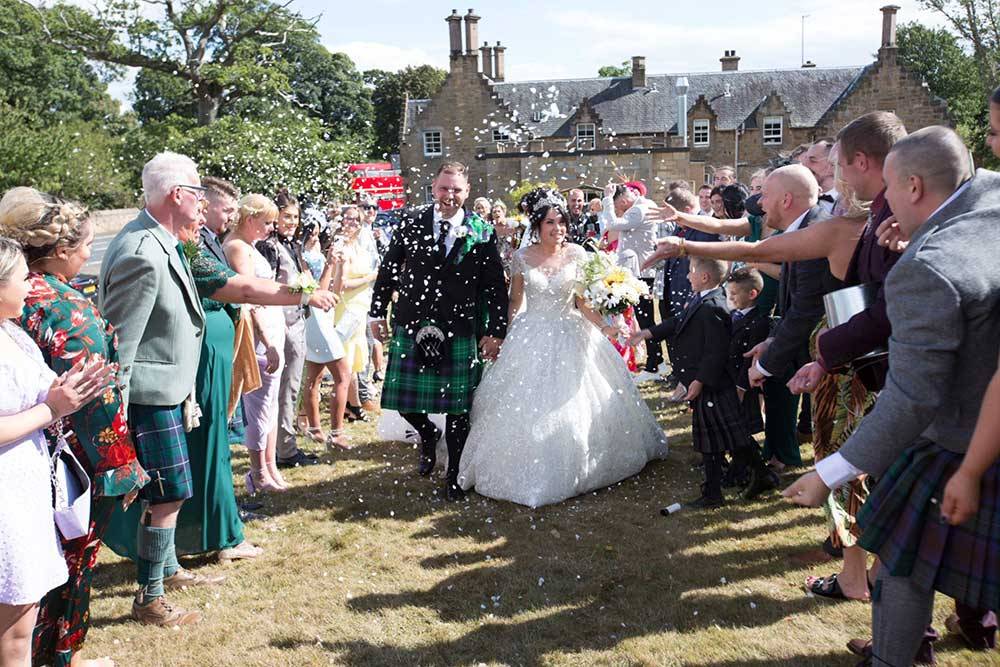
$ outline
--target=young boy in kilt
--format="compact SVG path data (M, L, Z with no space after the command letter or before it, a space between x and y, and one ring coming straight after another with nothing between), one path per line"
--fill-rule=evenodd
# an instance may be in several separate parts
M396 410L421 436L421 451L418 474L430 476L436 462L436 444L441 434L427 415L446 414L446 439L448 450L445 498L458 501L465 495L457 483L460 459L469 431L469 412L480 377L482 359L495 360L506 332L508 300L504 273L492 226L462 208L470 192L466 166L455 161L441 164L432 185L436 205L417 212L399 227L384 258L375 283L370 315L373 334L383 342L388 339L387 312L392 303L392 335L388 350L388 363L381 400L382 408Z
M727 371L735 383L748 433L752 435L764 431L764 423L760 408L761 389L750 386L748 372L753 362L744 355L768 337L771 321L768 313L758 308L756 303L763 286L763 278L757 269L742 267L733 271L727 280L725 288L729 305L732 309L730 313L732 330L727 365ZM753 497L762 491L770 480L772 488L778 484L777 476L772 473L754 478L752 471L744 460L734 461L727 472L724 486L744 486L744 497Z
M724 290L719 286L728 272L728 263L720 260L691 257L688 276L693 296L681 313L634 335L629 342L670 340L675 357L672 361L677 377L689 390L685 397L692 409L693 448L702 454L705 475L700 497L688 504L694 507L716 507L723 504L722 483L724 455L729 451L739 461L756 459L755 470L764 467L759 452L749 433L733 379L727 368L731 334L731 321Z

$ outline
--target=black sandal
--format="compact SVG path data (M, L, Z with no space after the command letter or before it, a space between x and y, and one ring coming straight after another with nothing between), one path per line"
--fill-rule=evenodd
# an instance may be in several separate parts
M839 584L837 574L833 574L827 577L821 577L816 579L805 587L807 591L818 597L822 597L835 600L853 600L853 598L848 598L843 592Z

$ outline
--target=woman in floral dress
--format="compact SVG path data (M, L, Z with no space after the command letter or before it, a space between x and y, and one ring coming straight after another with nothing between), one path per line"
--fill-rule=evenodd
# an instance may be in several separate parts
M92 302L68 285L89 258L95 230L84 208L23 186L8 191L0 202L0 221L4 232L21 242L28 262L30 290L20 323L41 350L46 364L59 375L86 358L99 357L111 364L117 364L117 341L113 330ZM78 657L89 627L90 585L102 538L117 504L127 507L150 479L137 461L119 388L113 387L61 422L69 446L92 479L91 531L84 537L61 542L69 573L68 583L49 592L42 601L34 633L33 663L59 666L87 664ZM46 435L54 442L50 428Z

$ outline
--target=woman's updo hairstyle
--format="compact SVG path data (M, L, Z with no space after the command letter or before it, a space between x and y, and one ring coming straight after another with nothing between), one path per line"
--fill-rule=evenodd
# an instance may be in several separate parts
M519 207L529 219L531 237L536 240L540 238L540 226L551 210L555 209L561 217L561 223L568 229L568 222L569 218L566 199L558 192L549 188L538 188L524 195L519 203Z
M743 218L746 212L745 201L749 195L748 189L741 183L726 185L722 189L720 195L722 197L723 205L727 218L737 220Z
M90 214L82 205L55 197L29 187L15 187L4 194L0 202L0 232L22 245L28 264L49 257L59 247L76 248L83 240Z
M280 187L278 190L274 200L279 211L280 211L292 206L299 207L299 203L296 197L293 196L286 187Z
M253 193L246 195L239 200L239 226L243 225L245 221L251 218L263 215L268 219L274 221L278 216L279 210L275 203L267 197L261 194Z

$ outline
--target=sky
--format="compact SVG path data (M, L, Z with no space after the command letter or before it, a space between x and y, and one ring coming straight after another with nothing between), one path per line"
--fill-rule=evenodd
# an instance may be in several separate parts
M634 0L626 5L592 0L576 0L572 3L518 0L493 0L457 5L454 0L365 0L352 2L313 0L293 0L291 7L306 17L315 18L325 47L348 54L360 71L376 68L394 71L410 65L430 64L447 70L449 48L446 18L454 8L463 16L471 4L480 19L478 40L506 45L506 81L595 77L599 67L645 56L648 74L660 74L717 71L724 51L736 49L741 69L795 68L801 64L804 26L804 57L822 67L861 65L872 61L881 39L881 7L889 0L777 0L759 1L713 0L710 13L694 11L696 4L687 2ZM899 7L898 23L918 21L927 25L944 25L939 16L920 8L918 0L893 0ZM112 84L111 93L128 105L131 77Z

